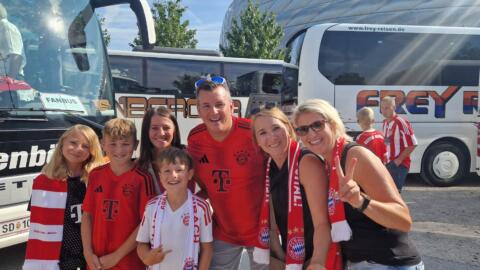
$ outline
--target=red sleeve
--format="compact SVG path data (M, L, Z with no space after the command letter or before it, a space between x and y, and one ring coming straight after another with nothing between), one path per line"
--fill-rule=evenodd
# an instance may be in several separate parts
M140 194L139 213L144 214L146 203L151 199L157 195L155 193L153 179L149 173L143 173L143 172L139 175L141 175L142 181L140 181Z
M95 208L94 201L94 184L95 182L93 178L94 178L92 174L90 174L88 178L88 183L86 193L84 200L82 204L82 209L85 213L86 212L92 213L94 208Z

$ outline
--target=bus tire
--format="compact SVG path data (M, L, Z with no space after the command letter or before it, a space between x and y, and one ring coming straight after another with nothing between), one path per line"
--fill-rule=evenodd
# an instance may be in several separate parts
M466 164L468 160L465 152L458 145L444 142L442 143L436 144L428 148L424 155L424 158L422 166L421 175L422 179L428 184L441 187L451 186L457 184L465 178L467 174L469 164Z

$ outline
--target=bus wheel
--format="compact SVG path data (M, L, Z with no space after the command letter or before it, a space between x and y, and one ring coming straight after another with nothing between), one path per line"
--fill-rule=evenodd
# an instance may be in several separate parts
M441 143L432 146L425 152L423 165L422 167L421 176L424 181L432 185L444 187L455 185L465 178L468 170L466 153L456 145L447 143Z

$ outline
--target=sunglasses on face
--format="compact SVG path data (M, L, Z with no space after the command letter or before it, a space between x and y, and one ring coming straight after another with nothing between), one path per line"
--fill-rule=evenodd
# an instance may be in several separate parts
M226 79L220 76L212 76L214 77L210 77L202 78L200 79L195 82L195 89L198 89L199 86L205 82L212 82L219 85L225 84L226 80Z
M295 133L299 136L304 136L308 134L309 129L310 129L315 132L322 131L325 127L325 126L328 121L326 120L319 120L314 122L309 125L301 126L295 128Z

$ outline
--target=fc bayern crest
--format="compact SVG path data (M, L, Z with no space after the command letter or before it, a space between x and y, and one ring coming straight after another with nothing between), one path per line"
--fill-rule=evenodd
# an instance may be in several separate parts
M236 161L238 165L242 165L246 164L250 156L248 152L241 150L243 151L239 151L234 154L236 159Z
M329 190L327 203L329 216L333 216L335 212L335 206L336 202L335 193L334 189L330 188Z
M184 213L181 218L182 218L182 221L185 226L188 226L189 224L189 222L190 218L189 213Z
M184 265L183 270L195 270L195 267L193 258L189 257L187 257L184 262Z
M270 240L269 229L268 227L264 227L260 230L259 237L259 243L265 247L268 247L269 245Z
M292 259L296 261L300 261L304 260L305 254L304 238L302 237L293 237L293 238L289 240L287 250L288 254Z

